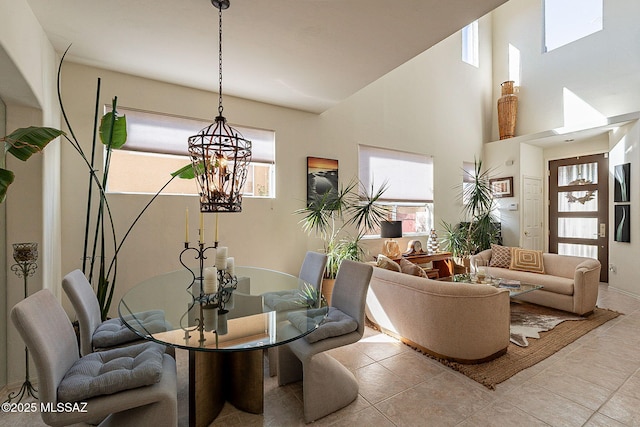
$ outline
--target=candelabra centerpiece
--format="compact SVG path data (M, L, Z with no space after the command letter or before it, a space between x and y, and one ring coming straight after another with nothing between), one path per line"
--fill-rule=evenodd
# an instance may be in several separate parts
M189 310L197 305L199 309L199 317L195 319L197 325L193 328L182 328L185 332L185 339L189 338L189 332L197 330L200 332L200 342L202 346L205 342L204 331L213 331L216 336L226 334L226 316L229 309L233 308L233 291L237 289L238 280L235 274L235 259L228 256L228 247L219 246L217 239L217 216L216 220L216 237L213 246L206 246L204 239L204 224L201 213L200 219L199 240L197 246L192 246L188 238L188 219L186 223L186 236L184 246L179 258L180 262L192 275L191 283L187 287L193 298ZM198 261L198 267L194 269L189 267L186 261L190 254ZM209 253L215 253L213 263L206 265Z

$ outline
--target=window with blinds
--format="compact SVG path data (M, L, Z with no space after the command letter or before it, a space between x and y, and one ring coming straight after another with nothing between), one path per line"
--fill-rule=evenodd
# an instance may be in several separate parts
M373 187L374 191L386 184L387 189L381 199L381 203L390 206L392 220L403 220L403 235L420 234L427 234L433 226L433 157L420 154L363 145L359 145L359 178L364 187L369 190Z
M155 194L171 177L171 173L190 163L188 155L188 138L209 125L209 121L118 107L118 113L127 117L127 143L120 149L112 152L107 191L115 193L132 193ZM233 127L252 143L252 159L243 194L248 197L258 197L275 198L275 131L239 126L234 124ZM198 189L195 181L175 178L162 194L197 194ZM111 106L105 106L105 112L110 110Z

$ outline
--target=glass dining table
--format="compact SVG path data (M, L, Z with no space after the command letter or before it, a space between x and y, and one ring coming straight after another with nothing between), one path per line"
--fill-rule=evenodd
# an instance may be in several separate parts
M274 311L264 305L262 294L278 291L307 289L310 285L295 276L267 269L251 267L236 267L237 286L223 308L201 303L199 299L201 280L189 270L185 269L156 276L137 284L123 296L118 306L119 315L124 324L144 339L189 351L189 425L194 426L205 426L210 424L220 412L226 400L242 411L259 414L263 412L264 383L263 354L264 349L281 345L300 338L314 330L318 325L317 319L327 312L328 308L309 307L307 299L300 296L300 303L290 304L286 310ZM158 325L146 325L138 314L151 310L163 310L167 327L157 328ZM300 312L308 316L310 320L301 326L296 321L296 328L284 327L289 324L289 315Z

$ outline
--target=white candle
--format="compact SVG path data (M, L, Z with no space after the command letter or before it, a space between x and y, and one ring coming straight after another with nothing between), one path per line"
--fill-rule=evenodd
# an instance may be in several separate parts
M185 213L185 242L189 243L189 223L188 216L189 218L188 212L188 208L187 206Z
M215 267L208 267L204 269L204 285L203 290L205 294L212 294L216 292L218 287L217 278L217 272Z
M212 331L217 329L218 317L218 312L217 308L204 308L203 313L204 329L207 331Z
M227 247L218 247L216 253L216 267L220 270L222 270L226 269L227 265Z
M234 257L228 257L226 261L226 269L228 273L232 276L236 275L235 274L235 262Z

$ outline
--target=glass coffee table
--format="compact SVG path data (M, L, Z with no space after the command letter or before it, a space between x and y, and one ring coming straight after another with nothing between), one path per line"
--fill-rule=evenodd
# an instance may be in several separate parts
M456 283L463 283L483 285L493 286L502 289L508 289L510 298L544 288L543 286L534 284L526 283L520 281L508 279L504 279L486 276L480 281L476 275L466 273L468 274L458 274L440 279L438 280L442 281Z

